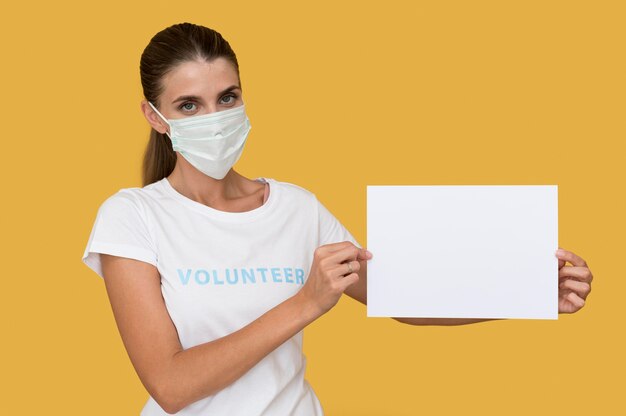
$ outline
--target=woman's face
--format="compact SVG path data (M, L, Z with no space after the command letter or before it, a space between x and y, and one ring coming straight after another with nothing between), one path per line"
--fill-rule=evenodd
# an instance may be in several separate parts
M216 112L243 105L242 93L236 71L230 62L224 58L217 58L211 62L201 61L187 61L177 66L162 78L164 90L159 100L160 104L159 111L166 119L176 119ZM142 100L141 106L145 116L154 129L161 133L165 133L168 128L167 124L151 109L146 100Z

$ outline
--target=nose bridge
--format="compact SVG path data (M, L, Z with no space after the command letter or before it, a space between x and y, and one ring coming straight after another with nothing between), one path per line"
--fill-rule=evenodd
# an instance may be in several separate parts
M217 104L213 103L214 102L209 102L207 106L207 114L210 114L219 111L218 107L217 109Z

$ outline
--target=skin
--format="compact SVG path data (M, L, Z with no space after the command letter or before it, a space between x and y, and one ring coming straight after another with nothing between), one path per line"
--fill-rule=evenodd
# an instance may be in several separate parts
M242 90L238 89L223 93L229 86L240 85L236 71L232 65L224 58L219 58L209 63L202 61L191 61L182 63L162 79L164 90L156 105L160 113L167 119L177 119L197 115L208 114L244 105ZM242 212L251 210L263 204L264 184L245 177L231 168L225 177L219 180L206 175L199 171L177 152L177 161L174 170L167 178L172 186L181 194L193 200L219 210L230 212ZM140 102L141 110L149 124L158 132L163 133L169 130L168 126L152 109L146 100ZM186 100L173 103L176 99L185 95L199 96L197 101Z
M103 276L114 316L124 344L134 368L147 391L167 413L176 413L193 402L214 394L236 381L266 356L333 307L344 293L363 304L367 304L367 261L373 257L366 249L360 249L348 241L319 246L315 250L309 276L300 291L239 330L213 341L183 349L162 297L160 275L156 267L148 263L124 257L101 254ZM227 87L239 84L235 69L225 60L220 58L209 63L198 61L181 63L163 79L164 90L156 106L168 120L224 110L243 104L241 89L222 94ZM263 204L264 184L248 179L231 169L222 180L216 180L197 170L177 153L177 164L167 179L179 193L193 200L222 211L239 212L255 209ZM572 313L582 308L589 293L592 275L585 261L574 253L566 251L559 258L559 313ZM413 325L456 325L487 321L483 319L468 319L392 318L398 321ZM156 130L163 133L169 128L144 100L140 105L147 122ZM172 102L181 95L197 95L197 102ZM567 260L573 266L564 266Z

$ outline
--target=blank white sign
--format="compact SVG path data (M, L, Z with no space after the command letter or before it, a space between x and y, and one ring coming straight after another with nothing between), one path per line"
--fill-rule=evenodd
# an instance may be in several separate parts
M514 319L558 319L558 260L554 254L558 247L558 185L409 185L371 186L367 187L367 247L374 255L368 262L367 297L367 317L505 318Z

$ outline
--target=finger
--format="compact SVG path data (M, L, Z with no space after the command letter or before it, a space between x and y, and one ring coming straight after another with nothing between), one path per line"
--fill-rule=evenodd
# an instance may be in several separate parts
M571 292L566 295L566 299L570 301L573 304L580 309L581 308L585 305L585 301L578 296L575 292Z
M565 265L566 261L558 258L559 257L556 251L555 253L555 257L557 257L558 261L558 269L560 269ZM564 250L559 246L558 249L560 250Z
M358 259L363 260L368 260L371 258L368 253L367 249L358 247L350 241L345 241L323 245L318 248L322 250L326 253L333 253L341 250L347 247L354 247L360 250L357 256Z
M582 267L587 267L587 265L585 261L580 257L572 252L559 248L555 254L559 259L567 261L571 263L572 265Z
M325 253L332 253L343 249L346 247L353 246L353 243L349 241L340 241L342 242L331 243L323 245L318 247L318 250L322 250Z
M338 264L336 267L332 268L329 272L333 277L346 277L352 273L355 273L359 271L361 266L359 262L355 260L351 260L346 262Z
M572 280L566 280L559 284L559 289L561 290L568 289L574 292L581 298L585 300L591 291L591 287L589 283Z
M344 262L349 259L350 260L366 260L370 259L366 256L367 250L358 247L351 242L346 242L347 244L342 249L332 252L332 254L328 256L329 261L333 264L338 264Z
M346 276L340 280L340 286L343 293L347 287L353 284L359 280L359 277L357 273L353 273Z
M584 267L566 266L560 269L558 273L559 279L570 277L574 278L579 281L584 282L591 283L593 279L591 272L588 268Z
M373 256L373 254L365 248L361 248L363 249L360 249L359 254L356 260L370 260Z

